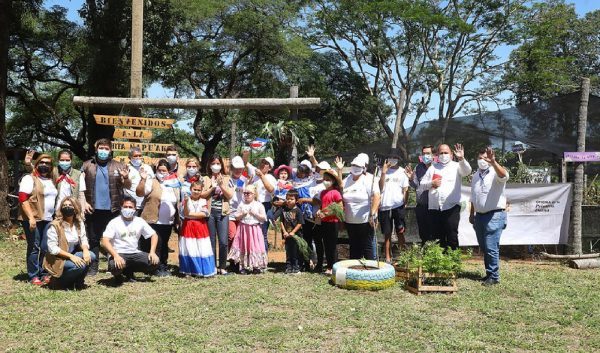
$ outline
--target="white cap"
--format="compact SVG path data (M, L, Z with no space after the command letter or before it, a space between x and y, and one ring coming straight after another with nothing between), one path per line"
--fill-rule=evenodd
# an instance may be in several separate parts
M266 157L262 159L264 160L268 163L269 163L272 169L274 166L274 162L272 158L270 157Z
M330 164L326 161L322 161L316 166L321 170L327 170L331 169L331 168Z
M312 169L312 163L308 160L304 159L306 160L302 160L300 164L302 165L306 165L308 167Z
M352 160L351 165L355 165L363 168L366 167L367 161L359 155L360 156L355 157L353 161Z
M357 158L361 158L365 161L365 165L368 164L369 164L369 156L365 153L361 153L357 155Z
M235 156L231 161L231 163L232 167L237 169L246 167L245 166L242 157L238 156Z

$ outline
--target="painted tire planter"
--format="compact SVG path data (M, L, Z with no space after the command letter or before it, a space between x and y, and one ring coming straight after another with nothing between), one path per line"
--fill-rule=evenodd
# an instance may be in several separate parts
M335 263L332 269L332 281L336 286L347 289L372 290L379 290L391 287L395 284L395 270L393 266L379 261L379 269L377 261L373 260L344 260Z

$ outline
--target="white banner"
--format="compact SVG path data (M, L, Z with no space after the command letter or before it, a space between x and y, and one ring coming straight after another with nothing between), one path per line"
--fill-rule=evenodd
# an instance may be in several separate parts
M500 244L505 245L567 244L568 238L571 204L572 200L571 183L558 183L556 184L508 184L506 188L506 195L509 205L507 209L507 226L501 235ZM464 246L474 246L478 245L474 229L469 222L470 194L470 186L463 186L461 202L462 207L459 228L459 245Z

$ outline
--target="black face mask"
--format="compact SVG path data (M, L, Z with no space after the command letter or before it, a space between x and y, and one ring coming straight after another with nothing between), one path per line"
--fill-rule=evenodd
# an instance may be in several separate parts
M37 169L40 174L46 174L50 172L50 167L48 165L42 164L43 165L38 165Z
M61 210L62 215L66 217L70 217L74 215L75 214L75 210L74 208L69 206L64 206L66 207L62 207Z

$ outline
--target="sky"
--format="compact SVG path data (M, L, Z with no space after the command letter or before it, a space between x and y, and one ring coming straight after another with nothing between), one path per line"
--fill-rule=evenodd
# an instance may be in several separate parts
M84 0L44 0L44 6L49 7L57 5L67 8L68 12L68 18L75 22L81 23L82 21L77 11L82 7ZM600 9L600 0L573 0L565 2L575 4L575 9L579 16L582 16L591 11ZM173 91L162 87L159 83L155 83L145 89L145 93L148 98L168 98L173 96ZM500 62L506 61L513 47L504 46L497 49L497 54L500 58ZM436 112L432 111L421 120L424 121L436 118ZM491 111L497 110L496 106L491 104L486 108ZM407 121L404 127L409 127L409 124L413 121ZM500 98L509 98L509 94L505 94ZM508 107L508 104L500 107L503 108ZM393 129L393 121L389 123ZM457 114L459 116L465 114Z

